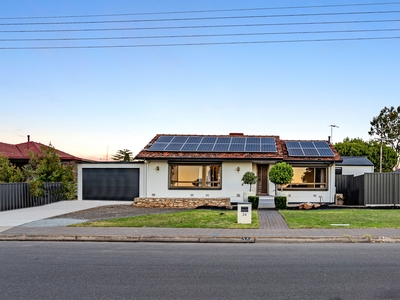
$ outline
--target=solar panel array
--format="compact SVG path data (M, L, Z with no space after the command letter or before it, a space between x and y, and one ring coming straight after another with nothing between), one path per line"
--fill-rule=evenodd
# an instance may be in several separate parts
M317 157L333 157L334 154L328 144L324 141L287 141L286 144L289 154L289 156L296 156Z
M147 151L160 151L183 152L269 152L273 153L277 151L276 146L275 139L267 137L227 137L205 136L160 136Z

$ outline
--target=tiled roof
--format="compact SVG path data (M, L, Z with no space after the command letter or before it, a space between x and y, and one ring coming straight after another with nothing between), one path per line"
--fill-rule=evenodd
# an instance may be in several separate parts
M9 159L13 159L24 160L29 159L29 151L36 153L40 155L41 147L48 147L48 146L31 141L14 145L0 142L0 153L9 158ZM59 156L62 161L81 161L82 159L74 156L62 151L55 149Z
M246 160L273 160L296 161L341 161L339 154L337 152L331 144L330 146L334 154L334 157L290 157L286 148L285 141L280 139L279 136L253 135L239 135L243 137L262 137L273 138L275 139L277 152L272 153L270 152L185 152L163 151L147 151L160 136L204 136L202 135L193 135L161 134L157 134L144 148L144 149L137 154L136 159L188 159L213 159L228 160L232 159L237 160L237 159ZM237 136L232 134L230 135L208 135L206 136L221 137L230 137Z

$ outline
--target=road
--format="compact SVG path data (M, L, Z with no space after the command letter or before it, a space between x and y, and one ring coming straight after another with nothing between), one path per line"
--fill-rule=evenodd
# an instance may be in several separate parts
M400 299L400 262L399 258L400 244L185 244L151 243L102 243L80 242L0 242L0 299L7 299L336 299Z

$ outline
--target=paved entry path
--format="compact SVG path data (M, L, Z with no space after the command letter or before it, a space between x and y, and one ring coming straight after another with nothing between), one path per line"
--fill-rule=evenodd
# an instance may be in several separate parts
M258 211L258 215L259 219L260 229L289 229L289 228L286 222L276 209L259 209Z

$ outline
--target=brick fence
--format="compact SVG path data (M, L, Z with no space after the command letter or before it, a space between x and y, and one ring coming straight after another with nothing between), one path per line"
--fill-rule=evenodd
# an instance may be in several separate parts
M134 198L134 206L138 207L151 208L194 208L204 206L208 206L226 208L231 208L230 198L156 198L153 197L149 198Z

